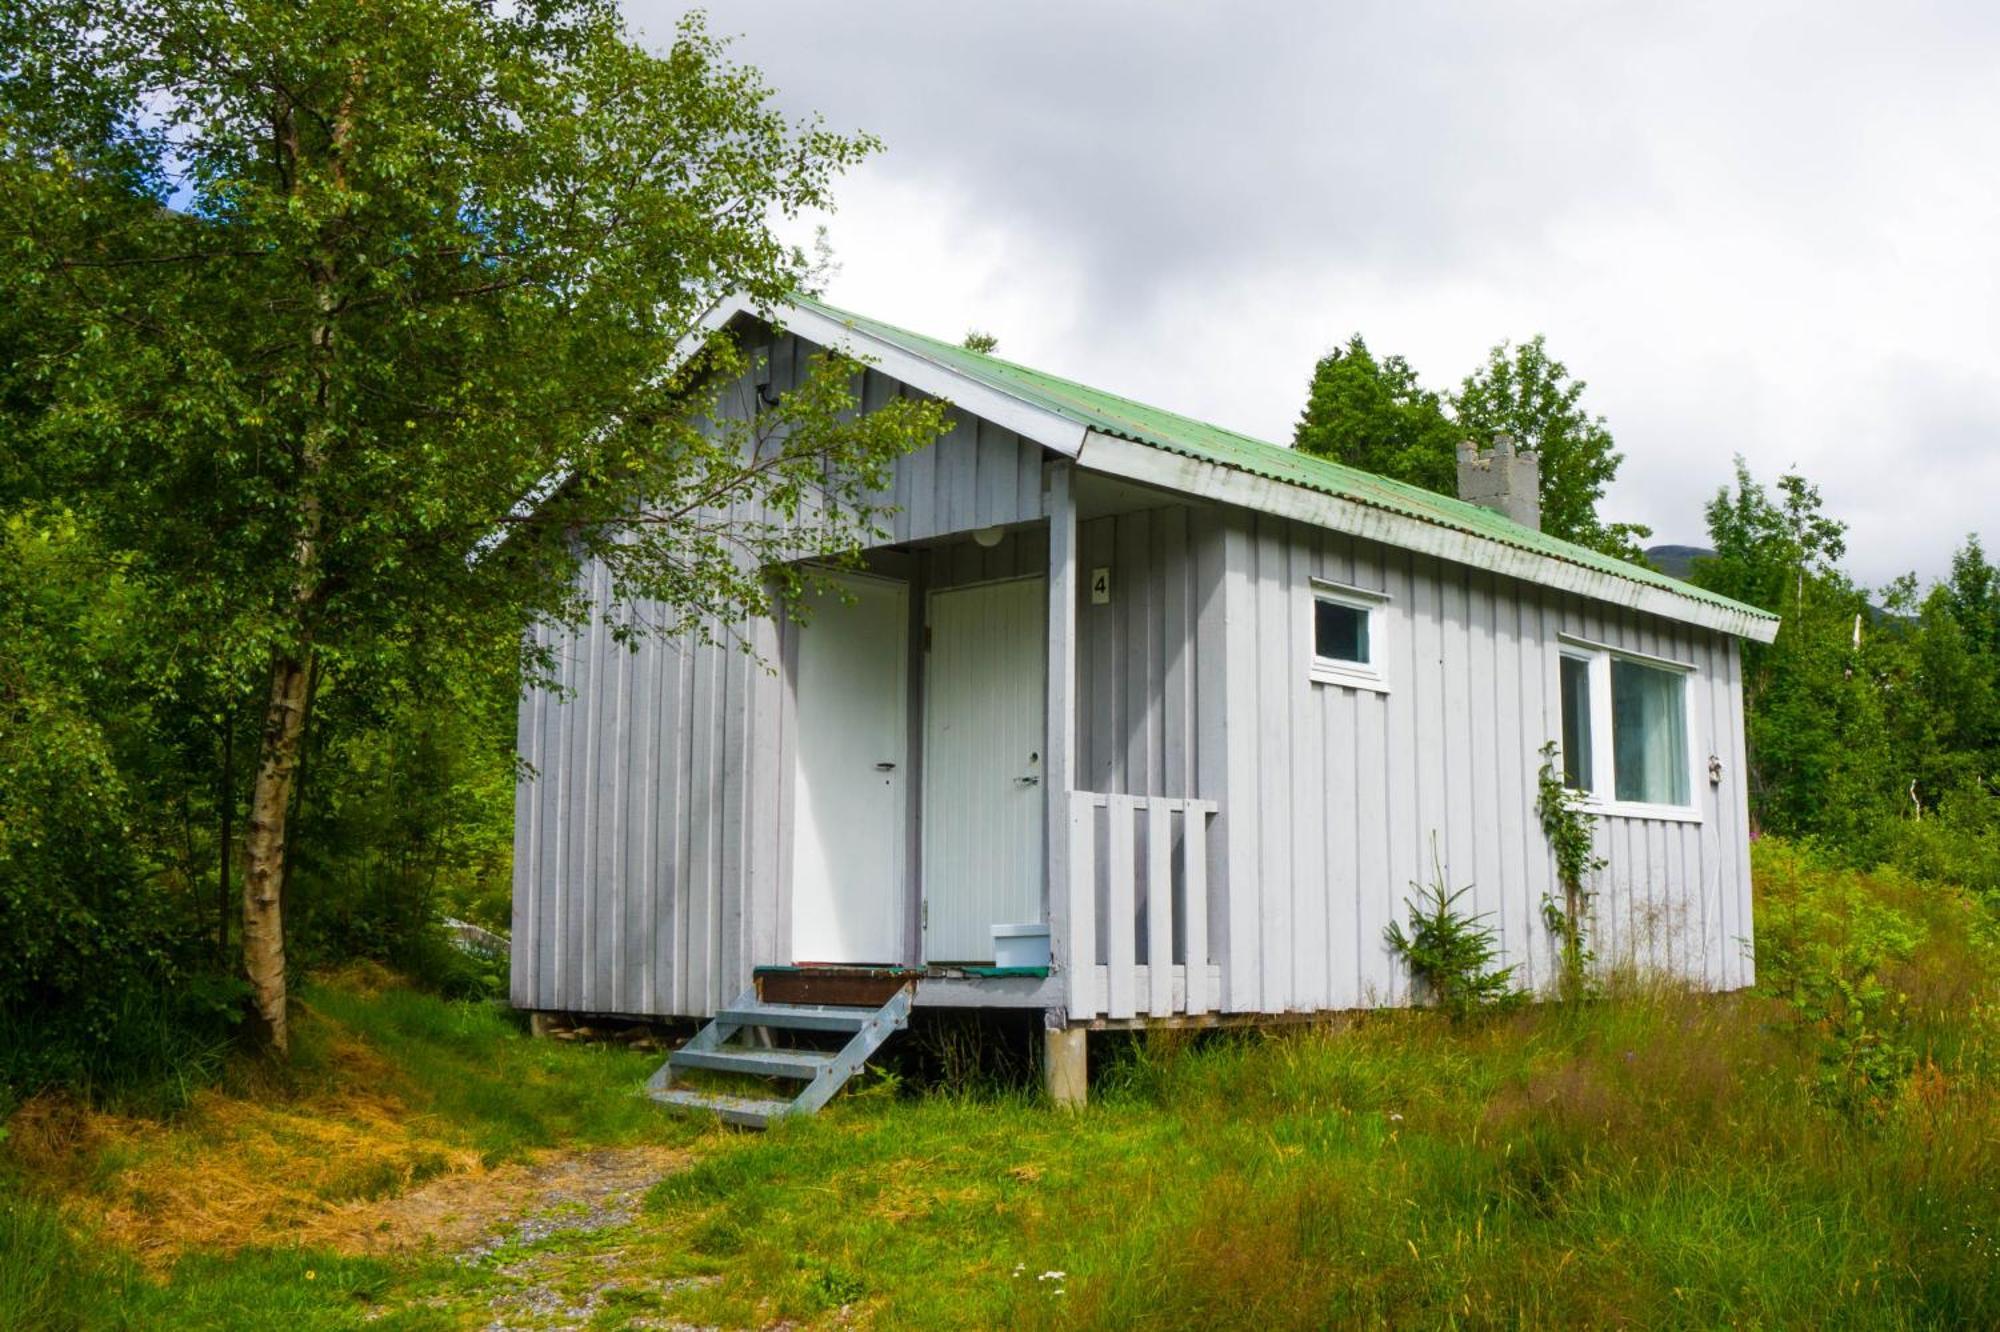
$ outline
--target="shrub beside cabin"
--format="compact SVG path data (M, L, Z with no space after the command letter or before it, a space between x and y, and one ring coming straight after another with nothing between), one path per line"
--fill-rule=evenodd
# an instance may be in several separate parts
M1750 984L1751 908L1739 639L1771 640L1774 617L1539 532L1533 455L1464 451L1456 500L1258 441L801 299L772 312L781 331L744 306L721 311L758 366L724 397L731 410L755 412L760 384L790 388L812 350L840 347L864 362L862 408L919 393L953 404L949 434L895 463L889 538L803 625L782 617L739 626L755 650L649 639L630 652L601 623L559 644L564 695L531 693L520 707L519 750L535 774L518 788L511 991L516 1006L541 1012L707 1017L764 977L900 976L919 1006L1043 1009L1056 1058L1080 1058L1082 1029L1346 1010L1407 1002L1410 981L1382 936L1436 860L1532 987L1553 979L1555 950L1540 905L1558 887L1534 807L1540 747L1556 740L1571 784L1587 792L1600 856L1591 940L1602 963L1631 961L1722 990Z

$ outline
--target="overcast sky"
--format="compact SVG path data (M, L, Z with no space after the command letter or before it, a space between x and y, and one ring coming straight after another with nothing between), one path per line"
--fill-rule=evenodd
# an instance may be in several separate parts
M1378 353L1403 353L1433 388L1450 388L1499 340L1544 332L1628 455L1605 516L1651 524L1659 541L1702 541L1701 508L1741 453L1766 483L1794 466L1822 485L1831 510L1851 524L1849 568L1874 584L1905 570L1936 577L1968 530L2000 546L2000 5L1476 5L810 3L760 0L710 6L711 26L779 89L784 106L883 137L887 150L846 179L829 231L839 265L829 300L939 337L991 330L1004 356L1279 442L1288 442L1315 358L1357 330ZM634 22L662 43L684 5L631 0Z

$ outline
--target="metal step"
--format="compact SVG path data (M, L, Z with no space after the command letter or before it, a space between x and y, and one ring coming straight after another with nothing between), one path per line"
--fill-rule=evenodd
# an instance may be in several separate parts
M849 1032L859 1031L877 1014L874 1008L757 1003L723 1008L715 1015L718 1022L750 1027L760 1026L774 1029Z
M779 1004L761 1001L754 984L667 1058L645 1088L649 1097L668 1107L717 1115L729 1123L761 1128L780 1115L811 1114L823 1106L895 1032L907 1027L914 986L906 983L878 1007ZM732 1096L675 1085L676 1076L692 1069L767 1078L789 1079L802 1084L790 1100ZM848 1039L836 1052L727 1044L731 1037L754 1028L848 1033Z
M814 1080L834 1064L835 1055L813 1051L774 1049L724 1048L705 1050L685 1048L670 1053L669 1066L676 1069L693 1068L763 1077L775 1077Z
M650 1098L662 1104L684 1110L715 1115L725 1122L742 1127L764 1128L772 1120L794 1112L794 1103L787 1100L749 1098L702 1091L686 1087L672 1087L662 1090L648 1092Z

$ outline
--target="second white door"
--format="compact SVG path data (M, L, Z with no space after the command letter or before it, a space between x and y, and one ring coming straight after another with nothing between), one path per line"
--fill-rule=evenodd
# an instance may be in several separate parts
M1044 746L1046 694L1046 582L1038 577L938 591L928 599L929 648L925 660L922 849L926 960L934 963L991 961L993 924L1038 922L1043 919Z

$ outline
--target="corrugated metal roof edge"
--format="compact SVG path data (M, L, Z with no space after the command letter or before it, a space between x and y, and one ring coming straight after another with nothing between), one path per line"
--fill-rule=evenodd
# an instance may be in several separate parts
M1665 591L1688 600L1775 623L1778 615L1546 533L1520 528L1531 540L1513 538L1506 529L1520 526L1504 516L1463 501L1204 422L985 353L981 353L804 296L794 296L795 301L858 331L898 343L902 350L925 359L951 373L975 378L989 387L1085 427L1185 457L1246 472L1283 484L1294 484L1542 556ZM1223 458L1162 434L1108 421L1105 414L1046 398L992 370L1011 371L1034 380L1061 385L1222 436L1252 455L1266 450L1288 465L1266 469ZM1450 506L1479 508L1478 522L1462 521L1448 511ZM1343 486L1330 474L1323 484L1313 484L1312 471L1352 476L1355 482Z

